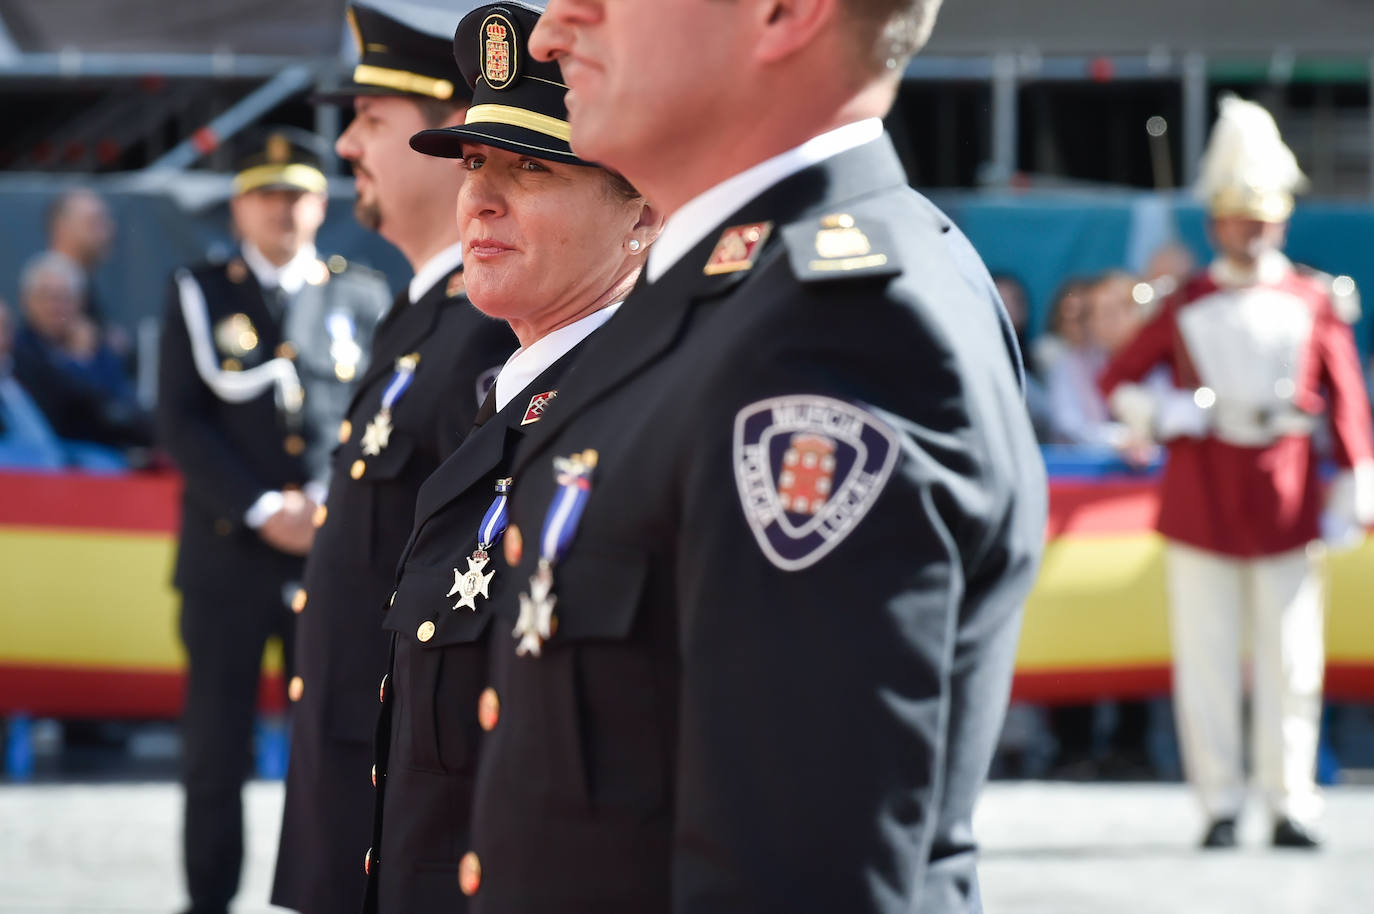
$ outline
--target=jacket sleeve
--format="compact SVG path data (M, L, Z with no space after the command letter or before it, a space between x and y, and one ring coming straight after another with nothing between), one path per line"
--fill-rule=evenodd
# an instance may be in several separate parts
M1329 413L1337 463L1346 468L1374 460L1374 434L1371 430L1370 407L1352 331L1328 306L1320 310L1314 330L1316 351L1322 367L1322 380L1330 399Z
M681 419L697 440L682 460L677 583L680 660L673 874L674 914L741 914L745 912L922 910L971 891L973 848L967 824L1006 707L1021 611L1043 530L1044 480L1013 373L987 364L968 390L970 365L940 345L936 334L851 319L829 342L813 331L803 346L779 342L731 357L729 379L706 397L708 415ZM840 445L830 493L816 538L781 528L775 498L788 457L763 442L805 442L809 433L790 433L778 415L813 408L863 438L863 449ZM1031 531L1016 549L1005 549L1008 530ZM818 316L798 313L799 325Z
M216 411L216 398L197 372L176 286L172 284L167 303L160 343L157 418L158 437L185 478L189 497L211 507L217 514L237 525L257 498L271 487L260 480L212 418Z
M1176 304L1172 301L1167 303L1125 346L1116 352L1097 380L1098 387L1103 396L1109 399L1114 389L1123 383L1140 381L1159 363L1172 363L1177 332L1176 326Z

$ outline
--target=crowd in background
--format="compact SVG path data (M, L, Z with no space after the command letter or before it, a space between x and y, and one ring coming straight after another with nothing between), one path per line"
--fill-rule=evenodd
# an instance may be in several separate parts
M29 258L19 278L19 300L13 308L0 299L0 466L29 469L75 469L108 471L153 465L151 417L133 387L134 359L129 333L106 319L91 276L109 252L116 228L104 200L90 189L75 189L55 197L47 213L47 247ZM1141 277L1121 269L1065 280L1051 301L1042 333L1033 334L1027 290L1011 271L996 275L997 285L1017 331L1027 369L1027 403L1041 444L1071 447L1084 453L1123 458L1132 465L1148 466L1158 459L1158 449L1148 442L1131 441L1125 427L1113 419L1094 381L1113 351L1128 341L1156 304L1197 267L1192 256L1184 246L1170 243L1159 250Z
M133 382L130 336L106 320L90 276L107 255L116 229L105 202L91 190L76 189L57 196L47 213L47 248L30 257L19 276L17 308L0 299L0 465L28 469L79 469L91 471L116 471L150 465L153 426L147 409L138 400Z

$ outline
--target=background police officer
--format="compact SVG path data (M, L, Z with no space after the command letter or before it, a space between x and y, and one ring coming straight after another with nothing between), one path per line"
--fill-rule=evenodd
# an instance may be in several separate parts
M358 219L400 248L416 272L377 330L370 367L363 375L342 424L329 497L313 518L319 530L294 607L299 613L296 679L292 679L292 750L273 902L311 914L357 910L364 890L363 854L368 846L374 799L370 776L371 741L377 717L377 684L386 670L388 641L380 627L421 483L466 436L496 371L517 344L505 325L477 313L462 293L462 253L455 220L456 197L463 173L450 162L421 155L410 148L409 137L423 129L463 123L470 92L452 57L452 31L457 13L436 13L432 22L404 22L364 5L352 5L347 14L361 54L350 82L324 100L352 104L356 115L335 148L354 167Z
M248 138L240 162L230 209L242 250L230 261L176 271L161 342L158 419L161 440L185 478L175 583L182 593L180 629L190 662L183 726L185 806L184 850L188 889L195 914L223 914L237 887L242 859L241 787L250 767L253 720L263 646L272 634L282 637L289 661L293 619L287 605L313 538L312 515L325 483L327 446L349 383L366 370L364 347L389 293L379 274L318 259L313 242L325 210L320 140L306 133L281 127Z

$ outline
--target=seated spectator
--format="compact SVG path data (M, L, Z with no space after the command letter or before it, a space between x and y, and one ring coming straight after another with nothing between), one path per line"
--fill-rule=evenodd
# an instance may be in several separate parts
M66 462L60 442L41 411L23 387L12 375L13 319L7 303L0 299L0 467L31 469L60 469Z
M1197 269L1197 261L1189 248L1177 241L1170 241L1162 245L1152 255L1146 268L1145 279L1152 287L1156 302L1174 293Z
M994 283L1006 309L1016 335L1026 372L1026 383L1025 398L1028 411L1038 440L1042 443L1052 440L1052 425L1048 394L1031 364L1031 354L1028 334L1030 313L1028 296L1024 285L1016 277L1006 273L998 273L993 276Z
M53 200L46 212L46 224L49 250L67 256L81 271L86 283L85 312L106 334L106 342L122 357L128 356L132 341L124 329L107 323L110 316L103 304L97 301L92 281L97 268L108 257L114 238L115 226L107 205L101 196L89 188L79 187L64 191Z
M126 449L146 448L152 440L149 416L139 407L133 388L117 356L104 341L97 325L82 312L85 280L79 268L63 255L48 251L33 258L21 274L20 289L25 322L14 341L14 375L30 393L60 437Z
M1065 352L1083 346L1086 341L1086 323L1087 293L1092 284L1089 279L1069 279L1059 288L1052 302L1047 321L1047 330L1035 340L1028 363L1042 381L1047 382L1056 362Z
M1146 454L1135 454L1125 426L1113 420L1095 381L1112 351L1133 336L1139 325L1138 307L1132 294L1136 280L1123 272L1111 272L1094 281L1085 292L1085 307L1081 327L1071 328L1065 338L1065 349L1054 363L1048 376L1051 415L1055 437L1061 444L1076 444L1085 447L1119 449L1133 462L1148 458Z

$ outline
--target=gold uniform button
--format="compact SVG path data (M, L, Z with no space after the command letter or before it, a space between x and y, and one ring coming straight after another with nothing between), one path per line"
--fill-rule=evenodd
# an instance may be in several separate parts
M417 628L417 637L420 642L428 642L433 638L436 629L435 625L432 621L426 620Z
M389 674L385 674L382 679L379 688L379 701L385 704L389 679Z
M369 848L365 854L364 869L365 875L371 875L373 868L377 862L372 848Z
M500 712L500 703L499 696L493 688L487 687L480 695L478 705L478 716L479 724L484 731L490 732L495 728L499 720Z
M215 533L220 536L228 536L232 531L232 526L231 522L224 518L220 518L215 521L214 526Z
M464 895L471 897L476 894L480 887L482 874L480 860L474 852L468 852L461 858L458 875L460 888Z
M326 521L328 512L326 506L322 504L317 506L312 519L314 527L318 529L323 526Z
M297 355L297 351L293 344L289 342L283 342L276 347L275 354L277 357L289 360L295 359Z
M357 459L352 465L350 469L350 475L352 479L357 480L361 479L366 470L366 463L361 459Z
M284 449L286 453L292 456L299 456L305 451L306 445L304 438L298 434L293 434L286 437L284 441Z
M224 371L236 372L241 371L243 367L241 362L235 358L227 358L222 361L221 366Z
M304 588L298 588L293 597L291 603L291 608L294 612L299 613L303 611L307 603L308 595Z
M339 444L345 443L350 439L352 432L352 426L351 422L347 420L343 420L339 426L338 435Z
M303 678L299 676L295 676L290 681L288 688L288 696L292 702L299 702L303 696L304 686Z

